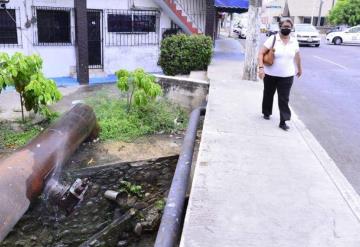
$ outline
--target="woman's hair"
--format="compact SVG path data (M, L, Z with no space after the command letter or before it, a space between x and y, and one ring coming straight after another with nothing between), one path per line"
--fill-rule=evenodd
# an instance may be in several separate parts
M287 23L291 24L292 29L294 26L293 20L291 18L287 17L284 17L280 19L279 25L280 29L282 25L287 22Z

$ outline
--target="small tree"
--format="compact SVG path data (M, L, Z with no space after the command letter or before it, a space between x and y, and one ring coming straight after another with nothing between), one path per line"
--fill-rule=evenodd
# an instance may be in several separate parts
M330 23L338 25L339 24L346 24L352 26L354 26L360 24L360 0L338 0L335 6L330 12L328 18L330 22Z
M134 102L136 106L145 106L149 101L157 99L155 98L162 94L162 90L159 84L156 83L156 77L150 74L145 73L143 69L137 69L132 72L125 70L120 70L115 73L118 79L117 83L117 87L123 92L127 92L127 112L130 112L133 102Z
M27 111L33 110L36 114L38 112L46 117L51 117L51 112L46 106L61 99L61 94L58 90L55 82L44 77L43 73L41 72L42 68L42 59L37 55L26 56L21 53L16 53L11 57L5 53L0 53L0 92L8 86L14 86L20 96L20 100L22 116L22 121L25 122L24 113L24 106Z

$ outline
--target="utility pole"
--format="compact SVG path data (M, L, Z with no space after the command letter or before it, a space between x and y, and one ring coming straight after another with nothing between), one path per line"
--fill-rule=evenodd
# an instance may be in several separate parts
M262 0L249 0L248 18L248 22L246 38L245 53L245 59L243 75L243 79L245 80L258 81L257 71L258 73L258 60L257 62L259 48L260 36L260 15L262 8Z
M314 16L315 8L316 0L313 0L312 8L311 21L311 25L314 25Z
M318 16L317 25L319 27L321 23L321 16L322 8L324 1L325 0L320 0L319 12Z

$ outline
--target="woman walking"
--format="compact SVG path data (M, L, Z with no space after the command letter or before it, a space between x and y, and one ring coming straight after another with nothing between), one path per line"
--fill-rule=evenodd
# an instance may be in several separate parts
M264 87L262 107L263 118L269 120L272 113L273 102L273 98L276 90L278 95L278 102L280 113L280 120L279 127L286 131L290 128L286 123L291 117L291 112L288 104L290 92L295 75L300 77L302 73L302 69L298 43L296 37L292 37L290 34L293 27L293 21L289 18L282 18L279 24L280 30L278 34L267 39L263 46L260 50L258 59L259 61L259 77L264 80ZM274 48L274 61L272 65L267 65L263 63L264 56L271 48Z

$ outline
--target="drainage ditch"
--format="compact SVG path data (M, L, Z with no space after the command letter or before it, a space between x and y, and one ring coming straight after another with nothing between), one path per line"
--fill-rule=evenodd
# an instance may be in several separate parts
M60 179L63 184L69 183L76 178L88 178L91 183L83 201L77 207L73 213L67 216L64 211L48 203L45 196L41 196L32 204L30 208L3 242L0 243L0 247L12 247L16 246L38 247L103 246L153 246L165 204L165 199L169 191L178 158L178 156L171 156L158 159L139 162L125 163L115 163L77 170L66 170ZM122 191L124 196L116 202L105 198L104 193L109 190Z

